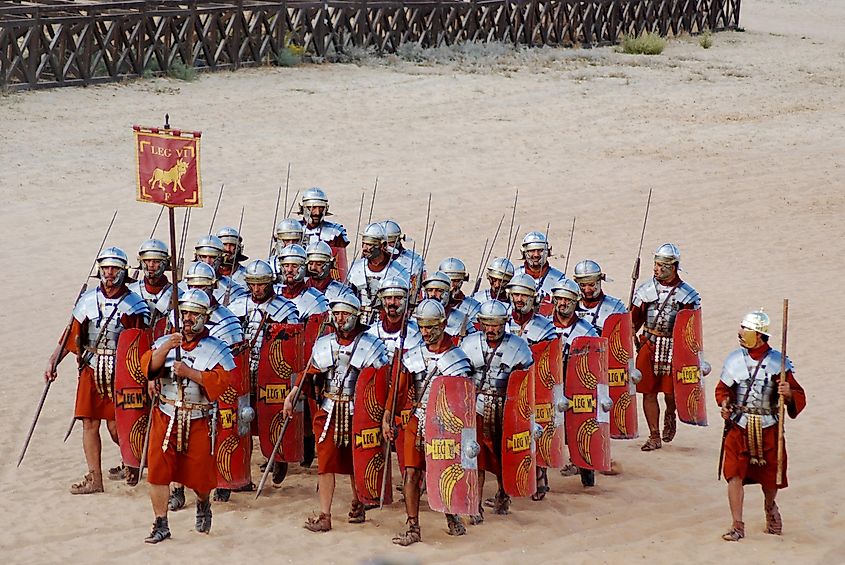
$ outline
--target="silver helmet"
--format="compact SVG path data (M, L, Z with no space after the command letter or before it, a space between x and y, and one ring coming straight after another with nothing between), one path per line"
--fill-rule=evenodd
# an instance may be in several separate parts
M299 220L292 218L287 218L280 221L275 228L275 236L277 252L281 251L282 248L292 242L298 244L303 241L304 231L302 224Z
M451 296L451 280L447 274L437 271L427 276L427 277L422 283L423 289L427 291L432 290L440 290L442 292L439 298L440 303L444 306L444 308L448 306Z
M343 325L339 326L336 318L332 315L332 324L337 330L347 332L352 330L357 323L360 315L361 305L360 301L353 293L343 293L331 299L330 304L331 313L342 312L350 314Z
M497 257L487 266L486 273L487 277L490 277L502 280L506 282L510 280L514 276L515 268L512 262L508 259L504 257Z
M138 259L142 269L145 270L144 260L159 260L161 262L158 268L155 272L148 275L155 279L162 275L167 269L169 265L169 251L167 245L163 242L157 239L148 239L141 244L138 253Z
M477 314L477 319L481 324L498 325L503 325L508 321L509 315L507 307L500 301L494 299L483 302Z
M224 253L224 249L223 242L217 236L211 235L206 235L199 239L195 246L195 260L200 260L199 256L209 256L214 258L214 265L215 270L220 267Z
M404 240L404 235L399 224L395 220L389 219L382 222L381 223L384 229L386 240L389 246L393 247L398 242Z
M383 224L375 222L367 225L361 234L361 241L364 243L372 244L376 245L384 243L387 241L385 230Z
M576 264L573 277L575 282L582 283L580 282L589 283L606 280L606 276L597 262L589 259L585 259Z
M544 251L543 252L541 260L541 264L545 264L547 260L551 250L546 237L544 233L537 231L531 231L525 235L521 243L522 256L525 260L527 251L539 249Z
M302 192L300 207L300 214L304 215L311 215L306 213L306 208L310 214L310 208L314 206L323 207L324 209L320 221L324 217L330 215L329 208L329 200L327 194L321 188L315 187L311 187Z
M211 266L203 262L193 262L188 267L185 273L184 277L186 284L190 287L215 287L217 280L216 272Z
M465 263L459 259L454 257L450 257L441 261L438 266L438 270L446 274L453 281L468 281L469 279Z
M761 309L750 312L744 316L741 322L741 327L770 337L769 328L770 330L770 319L767 313L766 314L761 307Z
M537 287L536 282L530 275L524 274L519 274L512 277L505 287L510 295L514 293L525 294L534 297L537 293Z
M679 264L681 253L679 248L675 244L669 243L665 243L655 250L654 255L654 261L660 263Z
M443 306L438 300L424 299L417 306L414 311L413 317L417 322L419 326L433 326L441 324L446 321L446 314Z
M232 227L222 227L217 231L216 236L221 240L223 244L228 244L235 245L235 253L237 256L237 261L242 261L248 259L243 253L243 239L236 228Z
M267 284L275 282L275 274L268 262L261 260L253 260L246 267L246 272L244 277L246 284Z
M551 291L552 296L556 298L567 298L577 302L580 298L580 287L575 281L566 277L561 277L552 288Z
M180 312L192 312L198 314L197 318L193 324L191 330L194 334L202 331L206 323L211 305L210 299L206 292L199 289L189 289L180 296L178 302Z
M306 262L322 262L323 266L319 272L315 272L309 271L309 275L313 276L318 279L322 280L330 276L331 269L333 265L334 260L331 247L325 241L319 240L308 245L305 250L306 258Z
M128 258L125 252L119 247L110 246L102 250L99 254L96 260L99 274L101 279L103 278L102 269L105 267L116 267L120 269L117 279L114 282L115 286L120 286L124 282L128 265Z
M294 277L294 282L300 282L305 279L306 264L307 258L305 249L299 245L293 244L283 248L279 254L278 259L279 265L292 264L299 266Z
M410 290L408 282L404 278L391 276L392 277L386 277L379 282L378 295L381 298L389 296L397 296L406 297Z

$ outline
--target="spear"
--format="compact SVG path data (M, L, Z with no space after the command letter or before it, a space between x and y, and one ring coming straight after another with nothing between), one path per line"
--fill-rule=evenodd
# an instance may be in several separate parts
M275 237L275 229L277 220L279 205L281 197L281 193L282 189L281 184L277 192L277 197L275 206L273 219L273 223L271 227L271 233L270 244L268 252L268 257L272 254ZM290 169L290 163L288 166L288 176Z
M652 194L652 190L650 187L648 195L647 204L644 217L640 241L637 255L632 272L632 281L629 298L629 310L631 310L633 305L633 300L636 287L636 284L640 274L641 254L650 206L650 202Z
M376 197L378 185L378 175L375 179L374 187L368 219L368 224L372 222L372 218L373 214L374 204L376 200Z
M286 179L284 197L284 203L283 210L288 210L288 204L289 183L291 167L290 161L288 164ZM276 218L274 218L274 230L275 228L275 224ZM278 205L276 209L278 211Z
M158 215L156 219L153 227L150 234L149 239L152 239L154 235L165 207L163 205L159 211ZM139 266L134 272L132 278L138 280L140 275L141 267Z
M300 193L298 189L295 193L294 198L292 199L290 208L288 209L285 218L290 217L296 204L296 202Z
M235 266L237 263L237 258L240 253L240 243L236 247L235 252L233 253L230 272L233 276L235 272ZM230 300L231 290L234 285L234 281L230 281L229 285L224 296L223 302L223 306L228 307ZM238 228L238 233L240 237L244 213L244 207L242 207Z
M511 223L510 221L508 240L506 248L508 251L508 256L509 258L512 248L512 238L516 239L513 231L518 199L518 191L517 189L515 196L513 209L512 214ZM519 226L517 226L517 234L519 230Z
M354 247L353 256L357 256L358 247L358 243L360 232L361 223L363 207L364 204L365 192L362 191L361 196L361 201L359 207L359 211L357 225L355 235L355 240Z
M517 239L515 236L512 241L509 244L509 246L507 256L508 260L512 256L513 250L514 247ZM518 233L520 229L521 225L517 225L515 234L516 233Z
M784 442L785 399L783 395L779 395L778 404L778 438L776 486L783 485ZM780 382L786 382L787 344L788 316L788 299L783 299L783 305L782 328L782 340Z
M219 207L222 197L225 185L224 182L221 186L216 204L209 229L209 234L213 234L213 227Z
M568 271L568 264L570 260L571 251L573 243L574 237L574 233L576 221L576 217L573 217L573 219L570 236L569 244L567 253L565 261L564 274Z

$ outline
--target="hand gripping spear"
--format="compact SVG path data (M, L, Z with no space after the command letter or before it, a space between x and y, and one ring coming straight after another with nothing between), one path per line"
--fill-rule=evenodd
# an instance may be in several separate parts
M38 420L51 385L53 380L47 380L38 404L35 415L28 432L16 466L20 466L24 458ZM55 373L58 365L63 358L70 334L74 317L72 315L62 335L61 341L57 350L51 363L50 371L51 375ZM117 215L116 209L108 226L85 280L80 289L74 304L76 304L88 288L88 279L92 278L91 272L96 264L96 260L103 248Z
M650 206L650 202L652 193L652 189L650 187L648 196L647 205L645 213L638 252L632 272L632 281L629 298L628 307L631 310L637 282L640 274L641 254Z

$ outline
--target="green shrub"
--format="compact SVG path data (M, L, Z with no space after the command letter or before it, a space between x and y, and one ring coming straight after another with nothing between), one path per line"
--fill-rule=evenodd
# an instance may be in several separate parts
M708 30L701 35L699 39L699 45L705 49L709 49L713 44L713 40L712 33Z
M169 77L185 81L194 81L197 77L197 72L195 68L186 65L180 62L175 62L168 68L167 74Z
M627 54L637 54L656 55L662 53L666 45L666 40L656 33L647 32L639 36L625 35L622 40L621 51Z

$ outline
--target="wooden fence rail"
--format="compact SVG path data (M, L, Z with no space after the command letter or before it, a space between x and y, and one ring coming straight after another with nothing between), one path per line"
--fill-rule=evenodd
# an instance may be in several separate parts
M249 1L220 2L173 0L136 0L105 2L53 0L34 3L0 1L0 88L19 89L79 85L116 81L153 72L166 72L177 64L202 70L230 69L272 63L293 44L318 57L330 57L356 47L382 53L396 52L403 43L429 47L466 42L498 41L528 46L605 45L615 43L625 34L639 34L648 31L665 35L737 28L741 0L556 0L384 1Z

